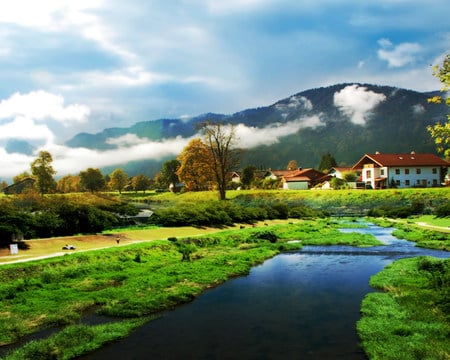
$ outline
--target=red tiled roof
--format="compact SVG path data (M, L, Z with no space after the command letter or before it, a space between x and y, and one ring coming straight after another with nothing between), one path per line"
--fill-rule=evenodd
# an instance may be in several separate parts
M355 168L361 167L367 163L375 163L379 166L388 166L392 167L395 166L399 167L416 166L449 166L450 164L448 162L433 154L419 154L415 153L397 154L386 154L376 153L374 154L366 154L352 167Z

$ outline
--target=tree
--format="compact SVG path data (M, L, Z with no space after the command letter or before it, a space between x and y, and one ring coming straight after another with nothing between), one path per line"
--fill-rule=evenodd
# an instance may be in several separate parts
M427 129L434 141L437 147L437 151L444 154L445 158L450 159L450 112L447 116L447 121L444 123L438 122L434 125L427 126ZM450 56L448 53L445 58L441 67L437 66L434 66L433 71L433 75L437 77L441 81L442 85L441 92L446 93L450 90ZM443 100L441 96L436 96L427 100L430 102L435 103L441 103ZM450 97L447 97L445 100L446 105L450 107Z
M93 192L102 190L105 186L105 181L104 177L99 169L89 168L85 171L81 171L79 174L81 186L85 189L91 191L93 194Z
M200 128L204 134L205 142L211 154L214 178L219 194L219 200L226 200L226 188L229 175L237 166L240 160L240 149L235 148L237 137L234 126L230 124L226 125L221 123L205 122Z
M178 156L177 160L181 163L176 173L181 181L185 184L186 189L190 191L198 191L207 188L213 179L213 166L212 168L213 161L211 155L211 153L206 145L202 140L197 138L198 139L192 139Z
M161 171L157 179L158 186L163 189L168 189L171 183L174 184L178 183L179 181L178 175L176 174L177 170L180 165L179 161L175 159L176 160L171 160L164 162Z
M249 165L245 167L242 172L242 176L241 181L243 185L247 188L249 188L254 180L255 180L255 172L257 169L256 167L252 165Z
M342 177L345 182L354 182L356 181L358 177L356 173L352 171L345 171L347 172L343 172Z
M143 191L144 195L145 193L145 191L149 188L151 183L150 179L146 176L142 174L140 174L135 176L134 176L131 181L133 189L137 192L138 191Z
M56 188L56 183L53 177L56 173L52 166L53 159L50 153L46 151L40 151L38 158L31 163L31 171L36 180L36 186L40 194L44 194L48 193Z
M322 156L320 164L318 170L323 171L327 171L333 167L334 167L337 165L336 161L332 155L328 152Z
M77 192L81 191L80 177L76 175L70 175L70 174L65 176L58 180L57 185L57 191L63 193L68 193Z
M298 164L296 160L290 160L287 166L287 170L297 170L298 168Z
M25 171L20 174L13 177L13 183L17 183L28 178L31 178L32 176L31 174L26 171Z
M119 191L120 195L122 191L128 183L129 182L129 178L125 171L122 169L117 168L113 171L110 176L110 180L109 182L111 189Z

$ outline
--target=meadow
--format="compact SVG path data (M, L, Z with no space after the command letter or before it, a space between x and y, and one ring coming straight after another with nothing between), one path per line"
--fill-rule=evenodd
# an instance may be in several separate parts
M192 300L206 289L222 283L230 278L247 274L251 267L281 252L299 249L304 245L336 245L371 246L380 244L373 236L339 231L346 215L380 215L379 223L386 226L396 226L396 236L416 241L419 246L450 250L450 234L444 232L448 226L449 188L372 191L339 190L335 191L228 191L226 201L218 202L216 192L186 193L182 194L164 193L129 193L102 195L100 202L117 203L152 209L155 213L148 224L110 228L89 236L77 234L69 237L32 240L30 250L20 250L24 257L33 257L33 252L39 251L39 255L53 254L60 255L61 242L75 242L78 250L59 257L0 266L0 345L19 344L4 359L72 359L125 336L138 327L156 317L163 311ZM388 313L390 305L378 313L363 312L363 318L358 326L365 350L376 358L378 344L376 330L381 331L376 322L364 322L368 316L378 319ZM91 325L85 321L93 312L109 319L105 324ZM76 194L76 203L89 202L89 207L96 204L96 196L88 193L86 197ZM54 333L46 338L26 341L27 337L46 329ZM415 272L402 272L406 274L405 281L422 283L421 277ZM429 304L424 297L414 299L416 306L427 308ZM441 227L439 232L423 228L422 222ZM441 324L443 318L439 317L434 326L443 330L448 321ZM358 223L348 220L344 227L359 227ZM395 325L384 321L383 326ZM393 285L388 285L382 289L390 289ZM291 243L292 238L300 241ZM120 238L120 245L115 241Z
M361 310L362 318L357 325L358 332L361 339L362 345L370 359L377 359L396 360L400 358L405 360L428 359L448 359L450 355L450 321L450 259L443 260L427 257L416 258L399 260L388 266L381 272L371 278L370 285L383 291L368 294L363 301Z
M47 328L54 329L55 333L48 338L29 342L10 353L4 359L43 358L69 359L93 350L93 348L127 335L130 331L155 317L161 312L182 303L191 301L204 290L222 283L231 277L246 275L251 267L280 252L298 249L305 244L348 244L360 246L368 246L380 244L374 237L361 234L344 234L339 231L340 222L329 220L303 220L296 222L253 228L228 230L206 235L145 242L82 253L75 253L61 257L18 264L1 265L0 276L3 280L0 289L1 316L0 321L0 344L9 344L17 342L28 335ZM111 321L105 324L92 326L82 323L83 318L93 312L109 317ZM289 243L289 239L297 239L301 242Z

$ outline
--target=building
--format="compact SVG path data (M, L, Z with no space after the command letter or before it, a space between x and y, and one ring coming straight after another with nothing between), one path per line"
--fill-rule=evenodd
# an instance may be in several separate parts
M448 162L433 154L418 154L414 152L403 154L384 154L377 152L374 154L366 154L354 165L352 169L361 169L361 180L367 187L378 188L396 187L400 188L419 187L434 187L441 186L449 164Z

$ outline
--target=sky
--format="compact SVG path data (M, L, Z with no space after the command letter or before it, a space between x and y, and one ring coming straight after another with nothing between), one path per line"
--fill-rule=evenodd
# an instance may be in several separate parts
M100 167L131 160L175 155L180 152L189 139L167 139L154 143L132 136L111 140L121 144L116 151L105 152L67 148L63 143L79 132L95 133L110 127L127 127L137 122L165 118L187 118L210 112L230 114L250 108L270 105L304 90L341 83L367 83L400 87L420 91L438 90L441 84L432 74L432 65L441 64L445 55L450 52L450 2L446 0L222 0L38 0L0 0L0 180L9 179L29 169L39 150L51 151L57 175L74 174L89 167ZM382 100L379 94L364 94L364 88L353 86L345 93L335 95L336 105L354 117L356 123L364 124L364 112ZM6 144L12 139L25 141L35 146L35 152L27 155L7 152ZM275 141L291 130L285 125L276 128L262 129L261 136L268 132L280 134ZM320 126L320 118L289 124L295 127ZM242 137L260 130L240 127Z

